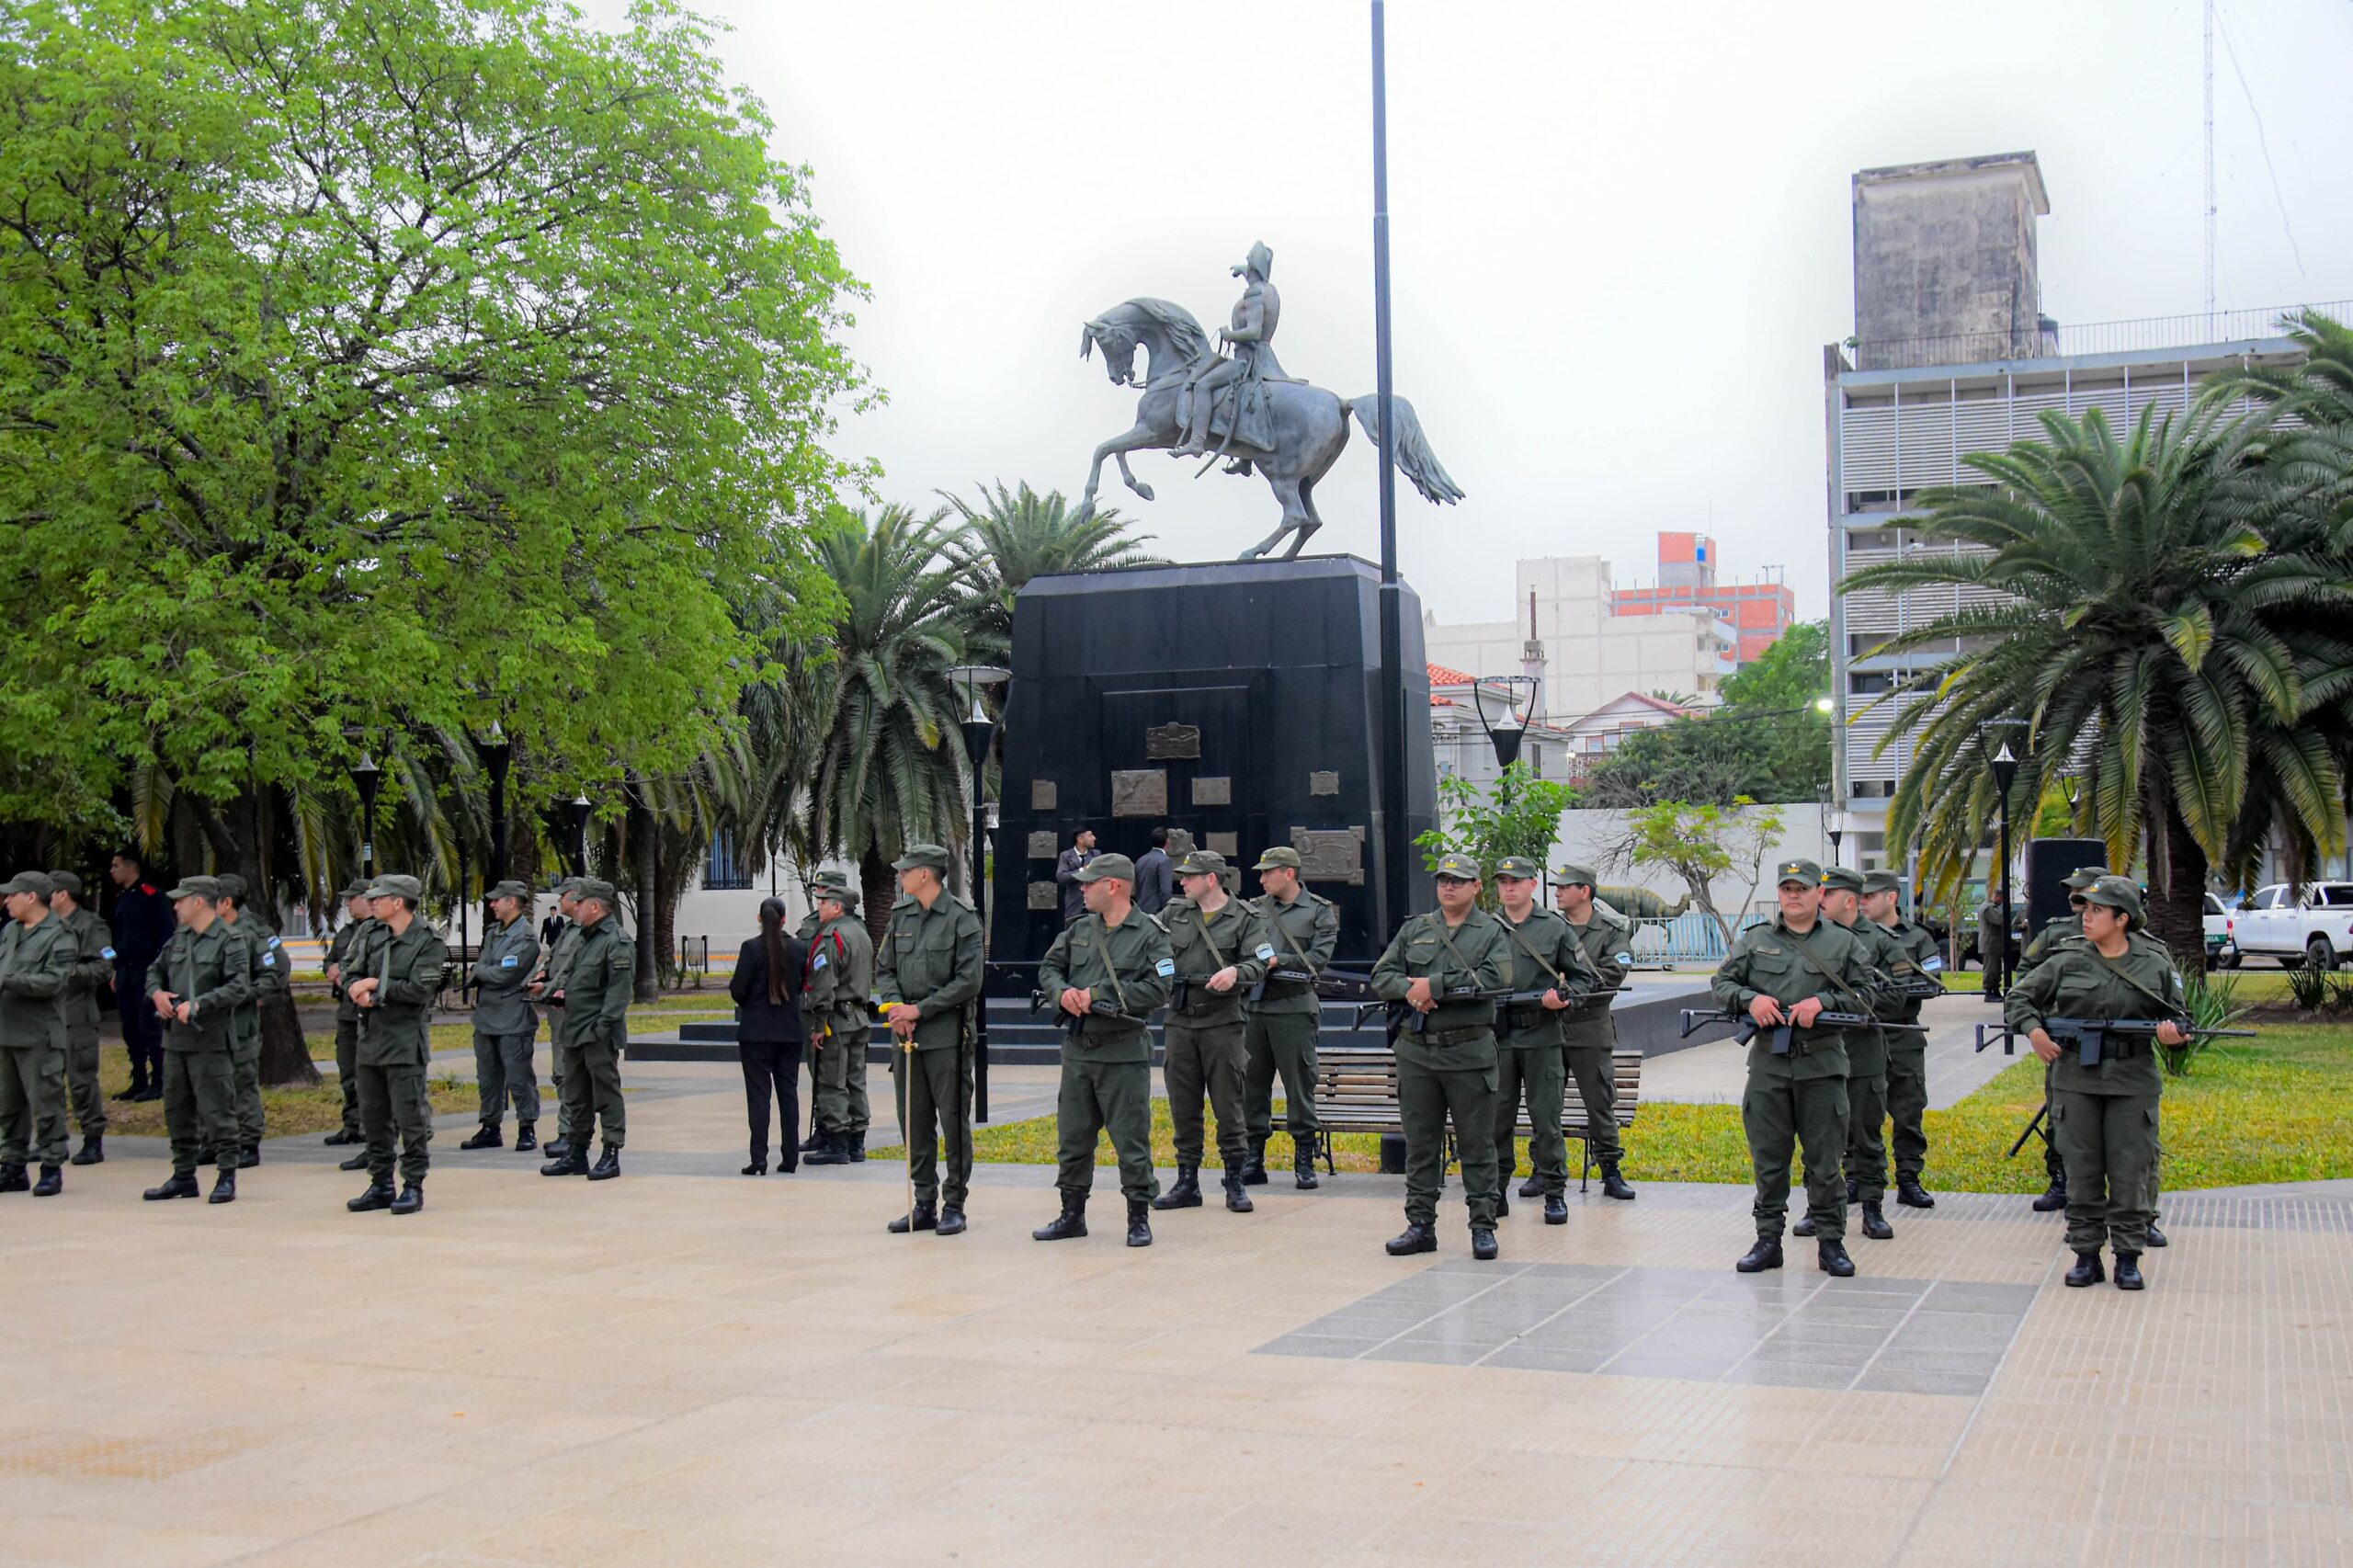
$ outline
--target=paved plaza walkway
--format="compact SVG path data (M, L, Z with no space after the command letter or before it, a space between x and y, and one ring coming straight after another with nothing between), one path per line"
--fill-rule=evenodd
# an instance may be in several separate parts
M1896 1241L1853 1241L1860 1277L1829 1281L1797 1243L1785 1273L1743 1279L1729 1266L1750 1238L1745 1188L1648 1185L1633 1205L1573 1197L1570 1224L1550 1229L1524 1204L1504 1223L1501 1264L1470 1263L1459 1202L1443 1210L1441 1255L1394 1261L1379 1245L1400 1226L1398 1178L1347 1174L1310 1195L1270 1185L1252 1217L1210 1209L1156 1217L1153 1249L1122 1247L1114 1172L1098 1171L1093 1238L1048 1247L1028 1238L1055 1208L1044 1167L983 1167L962 1238L886 1236L902 1176L886 1165L743 1179L740 1083L729 1068L648 1064L632 1071L626 1176L608 1185L538 1178L535 1156L455 1151L468 1119L444 1119L423 1215L345 1214L358 1186L314 1141L270 1144L232 1208L138 1200L162 1173L155 1143L131 1140L55 1200L0 1198L0 1564L1818 1564L2337 1563L2353 1561L2353 1197L2337 1186L2173 1196L2145 1294L2063 1289L2059 1226L2016 1198L1948 1196L1930 1216L1893 1210ZM1029 1111L1034 1071L998 1075L1003 1113Z

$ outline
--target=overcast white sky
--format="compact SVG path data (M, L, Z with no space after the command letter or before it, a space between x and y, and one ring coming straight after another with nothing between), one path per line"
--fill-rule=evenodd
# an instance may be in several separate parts
M1469 499L1445 510L1400 485L1401 562L1426 604L1448 621L1506 616L1517 556L1604 554L1621 585L1652 579L1655 529L1713 528L1729 576L1781 564L1806 616L1827 608L1821 347L1852 331L1848 175L1864 166L2031 148L2040 157L2053 210L2041 222L2043 307L2063 323L2188 313L2202 308L2201 0L1646 6L1395 0L1387 7L1396 382ZM1136 294L1176 300L1214 330L1239 290L1226 269L1263 238L1284 303L1277 347L1288 370L1350 396L1372 390L1369 9L1362 0L1200 0L1180 6L1057 0L704 0L730 72L768 105L779 154L813 166L817 211L872 294L852 340L891 402L843 426L840 449L881 461L883 498L918 505L995 478L1076 494L1093 446L1131 424L1135 395L1077 358L1082 321ZM2218 7L2215 100L2221 309L2353 299L2353 230L2342 85L2353 47L2353 0L2231 0ZM1144 453L1131 460L1159 498L1143 505L1107 472L1105 493L1177 559L1227 558L1273 528L1278 509L1266 484ZM1359 436L1317 494L1327 526L1309 548L1378 556L1373 459ZM589 0L591 17L617 17L621 0Z

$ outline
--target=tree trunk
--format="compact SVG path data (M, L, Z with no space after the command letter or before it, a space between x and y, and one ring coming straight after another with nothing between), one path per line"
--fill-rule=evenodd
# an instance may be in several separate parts
M859 880L865 924L878 952L888 926L890 913L898 894L897 876L877 847L870 843L859 858Z
M2203 920L2207 858L2168 800L2161 800L2152 820L2147 900L2148 933L2168 948L2177 967L2187 973L2202 970L2204 949Z
M641 1004L659 1000L661 953L657 926L659 869L659 835L642 789L632 781L628 787L627 835L634 883L638 929L635 959L634 998Z
M233 802L224 819L234 846L230 864L247 885L250 917L265 921L273 933L282 930L283 919L272 877L271 848L274 842L274 792L249 790ZM263 1001L257 1010L261 1044L258 1075L262 1085L272 1087L312 1087L324 1082L311 1058L290 986Z

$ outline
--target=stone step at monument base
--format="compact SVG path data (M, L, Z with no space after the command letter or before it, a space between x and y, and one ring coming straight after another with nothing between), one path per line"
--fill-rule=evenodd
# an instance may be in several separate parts
M1678 1036L1680 1010L1711 1006L1705 976L1667 975L1638 978L1612 1008L1620 1042L1654 1056L1729 1036L1732 1025L1710 1026L1687 1040ZM991 1064L1054 1066L1061 1062L1062 1031L1042 1014L1032 1013L1023 1002L999 998L987 1001ZM627 1050L630 1059L645 1062L736 1062L735 1025L730 1020L685 1023L675 1032L632 1038ZM1355 1007L1329 1003L1324 1007L1320 1040L1336 1046L1361 1038L1353 1028ZM890 1049L879 1028L869 1048L870 1063L888 1063ZM1154 1028L1154 1062L1162 1060L1161 1030ZM1378 1017L1367 1022L1366 1030L1377 1039L1382 1024Z

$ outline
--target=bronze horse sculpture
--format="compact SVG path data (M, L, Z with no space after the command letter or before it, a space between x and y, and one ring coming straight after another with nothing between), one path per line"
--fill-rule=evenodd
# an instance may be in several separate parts
M1083 324L1082 358L1101 347L1111 383L1142 387L1133 427L1097 447L1077 516L1091 517L1105 459L1113 458L1126 484L1145 502L1154 499L1153 488L1134 477L1126 459L1130 451L1178 449L1188 435L1182 406L1193 383L1224 362L1192 313L1167 301L1139 297L1114 307ZM1294 557L1323 523L1314 507L1313 488L1347 447L1350 415L1379 449L1378 399L1371 393L1350 400L1302 381L1270 377L1223 394L1229 398L1251 389L1263 395L1262 418L1245 426L1237 408L1228 415L1215 454L1233 460L1232 472L1254 468L1265 477L1283 507L1281 522L1274 533L1242 553L1240 560L1260 559L1290 536L1283 558ZM1396 466L1427 501L1450 504L1463 496L1428 445L1411 404L1393 394ZM1134 361L1140 347L1147 358L1140 381Z

